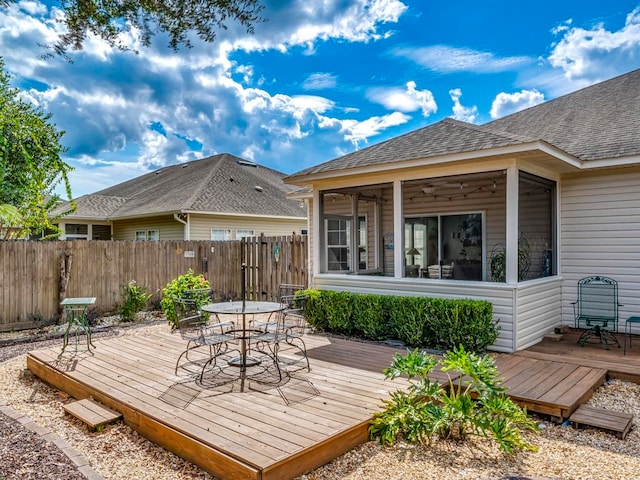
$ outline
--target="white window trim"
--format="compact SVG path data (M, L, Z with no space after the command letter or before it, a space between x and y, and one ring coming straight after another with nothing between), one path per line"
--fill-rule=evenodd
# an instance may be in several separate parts
M351 224L353 220L352 216L346 215L326 215L324 218L324 248L325 252L324 271L328 273L351 273L351 260L353 253L353 239L351 238ZM346 245L329 245L328 240L328 220L333 220L346 221L348 224L346 230L345 230L348 236ZM331 247L341 248L346 247L348 250L348 257L347 266L350 267L346 270L329 270L329 257L328 252Z

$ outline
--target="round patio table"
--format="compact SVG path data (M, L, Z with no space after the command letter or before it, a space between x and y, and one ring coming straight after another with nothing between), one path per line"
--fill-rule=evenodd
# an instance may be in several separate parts
M252 333L263 333L247 328L246 315L263 314L277 312L285 308L280 302L254 301L235 301L233 302L222 302L204 305L201 309L206 312L219 315L224 314L242 315L242 321L241 327L236 330L240 344L240 356L231 358L228 363L231 365L240 367L241 375L244 375L247 367L251 367L260 363L260 359L247 355L247 343L250 341Z

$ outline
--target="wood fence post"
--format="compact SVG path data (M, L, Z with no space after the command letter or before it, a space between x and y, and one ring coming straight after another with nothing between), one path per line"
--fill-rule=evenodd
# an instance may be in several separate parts
M62 322L66 321L66 312L61 303L66 297L71 271L73 255L69 250L65 250L61 255L60 260L60 274L59 289L58 312Z

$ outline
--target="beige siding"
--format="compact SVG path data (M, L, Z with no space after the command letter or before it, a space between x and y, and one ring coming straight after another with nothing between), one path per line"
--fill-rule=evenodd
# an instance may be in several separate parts
M568 176L562 180L561 193L561 272L563 280L563 324L574 325L572 303L577 298L577 283L580 278L593 275L609 276L619 282L620 319L622 327L627 316L640 314L640 187L640 168L628 168L612 171Z
M135 232L141 230L159 230L159 240L184 240L184 225L174 219L172 215L166 215L168 216L149 217L126 220L117 220L113 222L113 240L135 240Z
M428 283L420 279L394 279L386 277L370 277L326 274L315 276L313 284L314 288L338 291L349 291L355 293L387 294L391 292L395 295L419 296L449 298L465 298L490 301L493 305L493 313L500 326L499 337L491 349L495 351L510 352L514 350L513 315L513 306L514 289L503 284L491 284L476 282L448 281L432 281Z
M553 329L561 324L562 280L556 276L544 279L526 282L519 285L517 290L516 315L517 330L516 337L516 350L521 350L541 341L545 334L552 333Z
M278 236L295 234L300 235L303 229L307 229L308 225L307 218L293 219L266 218L214 215L206 215L190 214L190 227L191 231L190 240L211 240L211 229L220 229L231 230L231 240L236 240L236 230L252 230L256 236L263 234L266 236Z

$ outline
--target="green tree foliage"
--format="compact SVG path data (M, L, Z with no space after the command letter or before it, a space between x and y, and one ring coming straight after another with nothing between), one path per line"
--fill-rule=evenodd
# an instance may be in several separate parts
M72 197L67 173L73 168L60 159L65 150L59 141L65 132L57 130L54 124L50 123L51 114L47 114L20 98L19 90L9 86L10 76L4 71L4 62L0 58L0 205L9 205L16 208L23 227L27 232L38 233L48 230L56 230L48 216L48 210L58 204L60 199L53 191L62 182L68 198Z
M392 444L401 438L410 443L427 443L436 438L463 441L473 435L494 440L501 450L508 454L513 454L515 450L529 450L534 451L538 448L527 442L522 434L522 430L537 431L537 426L533 420L527 417L526 411L514 403L505 393L505 388L499 385L500 381L493 359L487 355L477 355L466 351L462 347L448 352L439 360L416 349L405 356L396 354L392 363L384 372L387 379L394 379L405 375L410 383L409 388L391 393L391 399L386 401L384 411L375 414L370 429L373 438L378 438L382 444ZM438 367L444 372L451 372L449 385L443 386L429 378L429 373Z
M74 50L81 50L88 35L92 34L106 41L113 47L123 50L130 50L129 45L123 41L123 33L137 34L137 39L144 47L148 47L155 33L165 33L169 38L169 46L176 51L180 45L191 48L190 33L207 42L214 42L217 31L227 29L227 22L234 21L245 27L248 33L253 33L254 29L253 24L266 21L259 15L264 7L256 0L213 0L195 1L173 0L154 1L138 0L117 1L105 0L59 0L60 6L65 13L63 20L68 31L61 36L57 44L53 47L56 53L63 54L70 48ZM0 0L0 4L5 6L18 0Z

